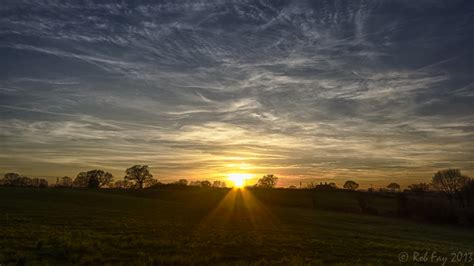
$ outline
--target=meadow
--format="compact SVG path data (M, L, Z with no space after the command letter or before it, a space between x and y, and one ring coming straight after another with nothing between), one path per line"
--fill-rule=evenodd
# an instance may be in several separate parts
M419 223L390 216L396 205L394 197L373 195L368 201L379 211L380 215L363 214L357 211L357 193L345 191L273 190L253 190L214 188L172 188L133 190L107 189L96 190L80 189L0 187L0 265L52 265L75 264L92 265L111 264L134 265L207 265L211 264L252 265L276 264L283 265L325 265L329 264L348 265L400 265L399 254L404 251L410 256L415 252L435 252L449 256L453 252L474 252L474 231L465 227ZM405 265L415 264L410 257Z

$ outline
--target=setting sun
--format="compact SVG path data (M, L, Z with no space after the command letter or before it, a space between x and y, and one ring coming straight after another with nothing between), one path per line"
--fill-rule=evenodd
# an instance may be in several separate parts
M250 174L234 173L230 173L232 174L228 174L228 179L233 182L234 187L238 187L240 188L245 186L246 185L246 181L252 177L252 175Z

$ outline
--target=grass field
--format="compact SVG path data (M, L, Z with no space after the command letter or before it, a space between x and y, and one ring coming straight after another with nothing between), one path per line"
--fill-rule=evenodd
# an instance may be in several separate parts
M348 212L334 212L312 208L313 200L306 191L272 191L265 194L243 190L211 189L162 189L139 191L13 188L1 187L0 192L0 262L2 266L10 264L45 265L80 264L135 264L142 265L165 264L194 264L198 265L217 264L263 264L300 265L304 264L377 265L400 264L398 257L400 252L435 251L449 256L450 252L474 252L474 231L465 228L422 224L388 217L366 215ZM317 197L317 204L345 206L350 209L354 207L351 193L336 193L326 192ZM383 198L373 199L380 208L391 208L394 200Z

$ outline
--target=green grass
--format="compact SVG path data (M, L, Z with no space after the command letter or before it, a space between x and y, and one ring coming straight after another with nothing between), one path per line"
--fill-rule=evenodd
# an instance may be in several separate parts
M211 264L263 264L270 263L284 265L320 264L361 265L371 264L376 265L399 264L398 257L399 252L434 251L445 254L452 252L474 252L474 231L464 228L421 224L393 218L342 212L332 212L312 208L312 195L304 191L289 191L255 192L246 195L234 191L235 201L230 197L224 198L230 190L222 189L206 189L127 191L108 190L96 191L59 189L0 188L0 262L2 266L7 264L50 265L77 264L121 264L125 265L182 264L206 265ZM320 204L354 207L355 194L325 192L316 196L316 202ZM371 199L376 206L390 210L394 205L394 199L376 197Z

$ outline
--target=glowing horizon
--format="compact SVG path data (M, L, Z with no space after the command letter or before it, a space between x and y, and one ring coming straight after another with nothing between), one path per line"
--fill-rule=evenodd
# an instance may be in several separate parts
M0 174L15 172L25 175L55 178L97 168L110 172L119 180L126 168L136 164L148 164L156 179L165 182L185 178L191 180L225 180L229 173L253 173L252 182L267 173L280 177L278 187L324 181L342 183L349 178L358 181L361 187L382 186L394 181L404 185L428 181L437 170L457 167L467 175L474 176L474 67L472 39L474 28L467 24L471 14L457 1L345 1L332 5L325 1L196 1L115 3L105 1L83 5L58 1L8 1L2 5L2 25L0 49Z
M247 181L248 181L254 177L254 175L253 174L243 173L229 173L231 174L227 174L228 180L232 182L234 187L241 188L242 188L247 185Z

